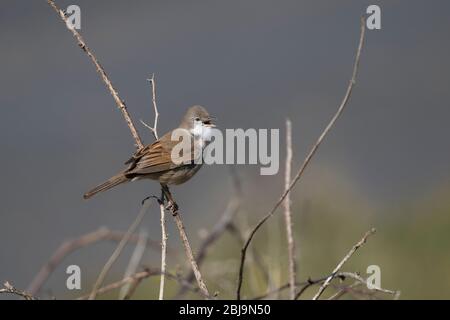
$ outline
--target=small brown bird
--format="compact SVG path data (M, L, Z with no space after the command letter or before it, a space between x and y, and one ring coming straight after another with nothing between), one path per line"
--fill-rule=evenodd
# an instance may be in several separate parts
M200 169L202 164L194 161L198 156L196 150L203 150L207 143L211 134L211 128L215 127L213 119L209 114L204 107L196 105L188 109L179 126L178 130L187 130L186 134L191 135L191 149L190 162L185 162L177 164L172 161L172 150L180 141L176 140L172 141L172 134L175 129L167 133L159 139L135 153L125 164L130 165L124 170L103 183L84 194L84 199L88 199L100 192L105 191L118 185L127 182L142 179L151 179L159 181L167 190L167 185L176 185L184 183L188 180Z

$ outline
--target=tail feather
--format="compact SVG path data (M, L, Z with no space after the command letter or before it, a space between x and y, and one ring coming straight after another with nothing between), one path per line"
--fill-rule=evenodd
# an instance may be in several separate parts
M116 186L125 182L129 181L130 179L126 177L123 173L119 173L111 178L105 182L97 186L91 190L85 193L83 196L84 199L88 199L100 192L108 190Z

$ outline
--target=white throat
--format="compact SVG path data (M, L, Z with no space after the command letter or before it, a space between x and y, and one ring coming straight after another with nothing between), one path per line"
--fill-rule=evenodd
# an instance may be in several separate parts
M203 123L199 122L195 124L193 129L191 129L191 134L193 134L196 139L200 139L201 141L202 147L203 145L204 147L205 143L209 142L212 136L212 128L208 126L203 125Z
M191 129L191 133L195 136L193 137L199 138L203 140L207 140L211 139L212 132L211 127L208 127L204 125L200 122L195 124L193 129Z

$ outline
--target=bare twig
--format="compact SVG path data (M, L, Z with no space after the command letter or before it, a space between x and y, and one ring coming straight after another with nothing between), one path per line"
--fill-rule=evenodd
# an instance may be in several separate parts
M198 285L200 289L204 296L209 296L208 290L204 282L201 274L193 254L187 235L185 231L183 223L179 212L173 212L173 217L175 221L177 227L182 241L184 246L186 255L190 263Z
M159 205L160 207L160 219L162 235L161 236L162 241L161 242L161 272L160 283L159 296L159 300L163 300L164 298L165 275L166 273L166 261L167 243L167 239L168 239L166 231L165 222L165 211L164 204L162 201Z
M166 230L165 221L164 192L162 192L162 198L159 202L160 212L161 236L161 274L160 283L159 300L163 300L164 294L166 262L167 243L167 239L168 239ZM159 113L156 100L156 81L155 76L153 73L151 78L146 80L151 83L152 99L152 103L155 115L154 118L154 123L153 127L150 126L144 122L145 121L140 120L142 124L148 128L152 133L155 139L158 140L159 138L157 126L158 126ZM161 184L161 188L163 191L163 187Z
M121 112L128 126L135 141L136 147L139 149L143 148L143 144L137 131L128 112L127 108L124 102L120 97L117 91L113 86L105 71L86 43L83 38L78 32L75 28L68 28L72 33L76 40L79 46L88 56L91 60L95 67L97 72L101 77L102 80L113 97L115 102L117 106ZM67 27L67 19L64 12L58 8L53 0L47 0L48 3L60 17Z
M146 80L150 82L152 91L152 103L155 115L154 119L154 123L153 127L150 126L141 120L141 123L149 129L153 134L155 139L158 140L159 138L157 130L158 121L159 117L159 112L157 107L156 98L156 81L155 76L156 75L152 74L152 78Z
M233 219L239 210L241 203L241 192L242 194L241 182L236 172L230 166L230 174L232 178L232 182L234 191L234 194L228 203L226 208L223 212L219 219L208 234L203 239L199 247L197 257L197 262L198 266L201 266L205 259L208 251L211 246L228 230L234 229L233 223ZM190 271L188 275L184 279L191 284L195 277L193 271ZM186 287L181 287L175 297L177 299L186 292Z
M360 27L360 34L359 43L353 68L352 76L345 95L337 111L317 140L306 157L302 165L287 190L285 190L275 205L256 225L251 232L241 251L241 258L238 276L238 283L236 292L236 296L238 300L241 298L241 291L243 279L243 274L247 250L255 234L266 221L275 213L277 209L298 181L302 176L306 168L315 154L318 148L339 117L341 116L349 100L355 83L358 70L361 53L364 41L365 31L365 20L362 16Z
M197 258L197 263L199 266L203 263L209 248L213 245L224 232L231 226L233 218L238 211L239 207L239 204L237 200L232 199L228 204L227 207L220 218L208 234L203 240L199 247ZM193 271L191 271L185 278L187 282L191 283L195 278ZM185 292L185 288L183 286L177 294L177 298Z
M38 293L51 274L58 266L62 262L66 256L79 249L101 241L115 241L120 242L123 238L126 232L116 231L112 231L105 227L100 227L99 229L76 238L65 241L57 248L49 260L42 267L36 275L26 290L31 294L34 295ZM153 250L159 250L159 244L155 241L146 238L146 246L150 246ZM139 235L134 234L130 238L129 242L136 243L142 239Z
M315 296L314 295L313 300L317 300L328 286L332 280L340 270L342 267L359 248L363 245L364 245L367 240L368 237L376 232L375 228L373 228L367 232L366 233L361 240L357 242L347 254L335 268L332 273L326 280L319 289Z
M35 298L30 294L24 291L21 291L17 289L12 285L8 282L5 282L4 284L4 288L1 288L0 290L0 294L4 293L13 294L21 297L25 299L26 300L35 300Z
M286 233L288 248L288 264L289 278L290 296L291 300L295 300L296 290L296 267L295 246L293 232L293 223L292 218L291 205L290 194L288 194L284 201L284 214L286 229ZM291 121L287 118L286 125L286 139L287 149L286 158L285 181L285 190L288 190L291 180L292 151L292 134Z
M104 280L104 279L112 266L120 255L131 236L135 231L142 221L150 205L151 201L145 201L143 204L141 209L138 215L122 239L119 243L117 247L104 266L96 281L90 294L89 299L92 300L96 298L97 292Z
M148 234L144 229L139 234L140 238L136 245L135 249L133 252L128 265L125 272L124 277L125 278L135 273L136 273L145 251L147 242ZM121 300L130 295L130 285L126 285L122 287L119 293L119 299Z
M160 212L161 236L161 270L160 283L159 300L163 300L164 296L164 292L166 271L166 264L167 242L168 238L166 230L165 221L166 223L165 217L164 196L164 192L162 192L162 198L159 202ZM154 124L152 128L146 124L141 120L142 123L150 129L153 134L155 139L158 140L159 138L157 126L158 126L159 113L156 100L156 81L155 76L153 73L151 78L146 80L150 81L152 92L152 103L155 115L154 118ZM162 184L161 187L163 189Z

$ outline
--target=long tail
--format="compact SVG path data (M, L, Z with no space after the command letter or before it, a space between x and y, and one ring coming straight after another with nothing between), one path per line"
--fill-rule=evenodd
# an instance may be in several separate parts
M105 191L125 182L128 182L130 179L126 177L123 173L119 173L111 178L105 182L97 186L91 190L85 193L83 197L84 199L88 199L100 192Z

